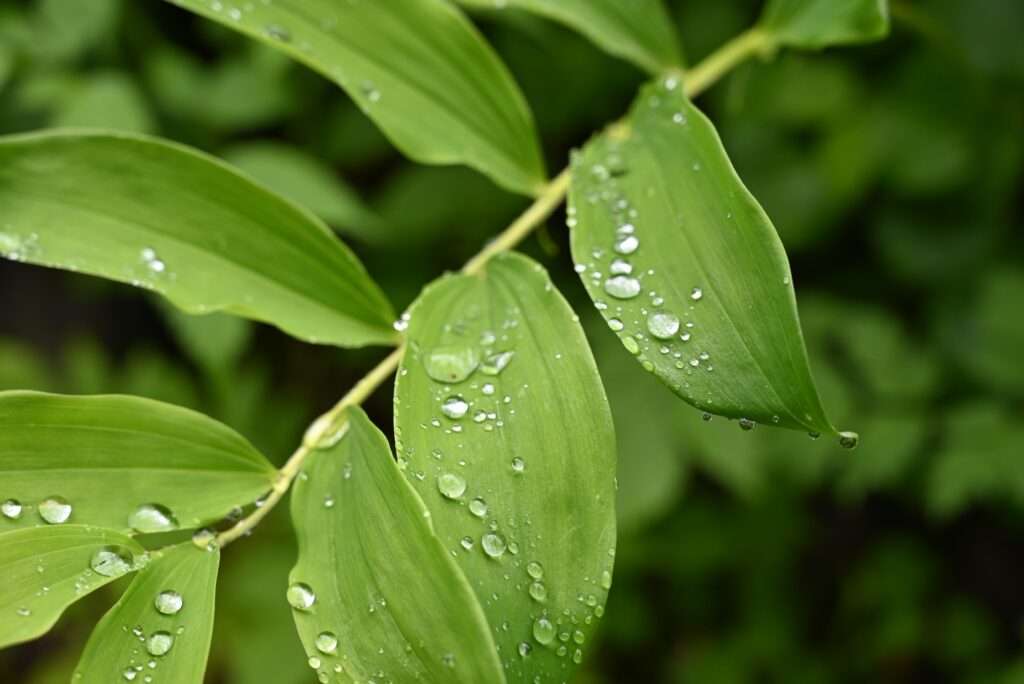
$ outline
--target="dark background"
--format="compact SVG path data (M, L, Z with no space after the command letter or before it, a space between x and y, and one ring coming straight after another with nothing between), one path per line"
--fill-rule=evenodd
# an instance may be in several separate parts
M789 251L814 371L832 415L863 436L857 452L764 427L747 433L720 418L708 423L640 370L591 311L569 261L564 216L558 215L523 247L545 264L584 318L613 404L620 443L618 567L599 643L578 680L586 682L972 682L1024 683L1024 421L1024 273L1021 188L1024 154L1024 6L1020 0L924 0L894 3L892 38L874 46L782 55L743 66L698 101L719 127L736 166L773 219ZM461 264L526 205L465 168L427 168L404 161L335 86L273 52L157 0L0 0L0 133L73 125L129 129L159 134L247 164L283 193L292 195L338 226L400 309L428 280ZM308 421L329 405L385 353L308 347L266 327L220 318L195 319L175 314L144 293L85 277L2 261L0 268L0 389L134 393L200 409L237 428L278 463L288 456ZM564 167L570 149L625 111L644 76L566 30L524 15L480 16L479 23L515 73L536 114L552 170ZM284 505L256 533L224 553L210 683L312 683L282 592L295 551ZM67 681L91 627L115 596L113 587L75 605L47 638L0 653L0 681L37 684ZM760 6L751 0L676 0L670 3L691 64L754 22ZM366 404L379 426L391 425L389 386Z

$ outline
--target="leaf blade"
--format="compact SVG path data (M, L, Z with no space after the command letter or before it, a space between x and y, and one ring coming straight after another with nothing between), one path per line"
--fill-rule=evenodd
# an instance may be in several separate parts
M481 275L447 277L428 287L411 310L408 351L402 361L395 392L395 428L400 460L407 460L406 475L431 512L437 534L469 578L494 631L507 680L526 683L542 673L562 678L581 659L600 617L610 584L615 542L614 488L615 441L610 412L590 351L572 310L555 290L541 267L523 256L504 254L490 261ZM569 644L555 638L555 630L574 640Z
M661 83L644 89L634 108L629 129L616 129L591 141L575 164L570 195L573 255L587 291L627 349L683 399L706 412L814 432L837 433L826 416L812 378L798 318L787 256L772 224L737 175L711 122L690 103L677 85Z
M220 162L188 148L152 138L123 133L61 132L0 137L0 255L17 260L87 273L155 290L189 313L223 311L272 324L301 339L345 346L394 343L393 312L385 297L356 258L317 218L258 186Z
M434 682L504 682L485 620L465 578L433 534L425 506L400 473L385 438L359 408L349 410L347 432L333 448L313 455L295 486L292 508L299 544L299 558L289 581L312 587L317 599L308 610L294 610L296 625L308 655L324 681L363 681L381 671L400 681L425 678ZM346 547L361 551L346 558ZM383 524L389 534L379 534Z
M778 44L807 49L817 49L833 45L843 45L870 42L884 38L889 33L889 19L888 0L770 0L764 9L760 25Z
M544 181L544 169L534 124L526 102L504 65L463 14L444 0L392 0L388 2L340 3L322 0L254 4L234 18L200 0L168 0L177 5L273 45L340 85L406 155L417 161L434 164L464 163L482 172L509 190L533 195ZM408 117L409 111L418 112L420 116Z
M213 628L216 585L220 556L219 550L201 550L188 542L162 551L137 575L123 596L100 621L90 636L75 672L75 681L85 684L101 684L129 680L123 674L130 669L136 672L152 671L166 684L197 684L203 681ZM159 611L155 604L160 593L175 591L183 601L177 611L170 613L171 605ZM153 643L154 636L164 639L162 644ZM135 627L142 630L141 636L135 633ZM155 668L148 666L149 661L156 662Z
M464 5L481 8L514 7L533 12L564 24L582 33L599 46L610 53L628 60L652 74L681 65L681 56L677 38L672 30L672 24L662 0L646 0L641 3L618 0L510 0L498 6L493 0L458 0Z
M0 393L0 471L4 484L4 497L19 501L26 509L17 519L0 518L0 530L21 526L42 525L45 521L27 509L46 498L60 495L72 508L67 522L92 524L131 533L130 515L144 504L159 504L174 516L180 528L189 529L220 519L235 506L248 504L272 487L277 472L244 438L220 423L192 411L145 399L112 395L83 397L15 391Z
M67 525L59 527L30 528L0 532L0 573L4 578L0 588L0 648L34 639L49 631L69 605L114 580L123 573L107 576L90 571L90 564L95 552L111 547L125 550L137 559L146 553L133 539L114 531L78 525Z

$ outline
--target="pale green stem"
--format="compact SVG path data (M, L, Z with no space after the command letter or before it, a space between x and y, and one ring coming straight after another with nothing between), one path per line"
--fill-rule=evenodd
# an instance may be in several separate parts
M222 547L247 534L266 516L283 497L310 454L344 428L345 412L349 407L360 405L398 369L405 348L403 343L357 383L336 405L313 422L305 434L302 443L280 470L272 489L262 504L249 515L219 535L216 541ZM563 202L568 192L571 179L570 169L566 168L544 186L531 206L507 228L464 265L463 274L478 274L492 257L516 247L553 213ZM711 86L738 64L756 54L771 51L771 43L758 29L752 29L736 37L685 73L674 70L663 75L680 77L688 96L695 97Z

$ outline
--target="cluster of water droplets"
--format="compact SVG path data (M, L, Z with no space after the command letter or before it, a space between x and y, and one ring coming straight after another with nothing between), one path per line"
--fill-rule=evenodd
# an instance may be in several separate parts
M121 679L127 682L140 682L148 684L158 680L157 675L161 661L172 652L178 639L186 630L179 617L183 612L186 603L182 594L175 590L170 588L159 591L153 598L153 607L154 615L147 622L153 621L160 626L147 632L141 625L122 625L122 631L130 634L140 644L129 649L128 659L121 671Z
M46 497L34 506L40 520L49 525L58 525L66 523L71 519L74 509L71 503L63 497L54 495ZM20 521L33 506L23 504L19 499L9 498L0 503L0 514L9 521Z

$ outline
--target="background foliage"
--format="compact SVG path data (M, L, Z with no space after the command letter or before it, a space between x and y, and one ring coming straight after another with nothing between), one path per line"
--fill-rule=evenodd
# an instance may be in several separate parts
M707 423L636 368L595 313L585 318L613 407L619 438L619 549L615 583L595 654L580 680L592 682L1024 682L1024 592L1020 590L1024 520L1024 375L1017 351L1024 340L1021 182L1024 174L1024 6L1015 0L895 2L893 38L882 44L815 55L791 53L745 66L699 102L714 120L739 171L771 215L791 256L812 365L835 422L861 432L861 449L847 454L830 442L763 428L747 433L720 419ZM161 134L233 160L340 228L400 310L443 268L456 268L526 204L464 168L430 168L407 163L337 88L267 49L163 3L113 0L5 0L0 6L0 133L92 125ZM154 298L100 280L0 262L0 290L6 294L0 325L0 387L83 393L132 393L203 410L248 436L263 452L283 460L307 422L361 376L380 353L307 347L272 329L226 318L195 319L170 311ZM512 13L481 24L511 68L535 111L553 168L596 129L624 112L644 74L555 24ZM224 556L209 672L210 682L312 682L281 589L296 553L284 506L244 546ZM0 668L12 682L65 682L95 621L110 602L109 586L79 604L42 640L0 654ZM677 0L669 3L691 62L754 22L760 7L754 0ZM567 235L560 217L527 245L581 311L587 298L569 264ZM391 401L385 389L365 406L378 425L390 425Z

